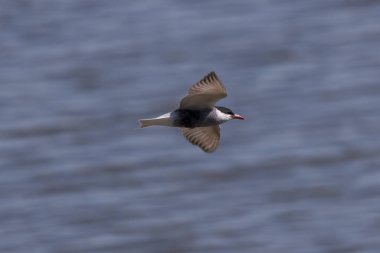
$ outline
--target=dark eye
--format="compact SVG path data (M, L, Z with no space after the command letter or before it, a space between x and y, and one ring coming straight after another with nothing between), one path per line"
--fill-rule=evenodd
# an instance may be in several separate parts
M233 111L228 109L226 113L230 115L234 115Z

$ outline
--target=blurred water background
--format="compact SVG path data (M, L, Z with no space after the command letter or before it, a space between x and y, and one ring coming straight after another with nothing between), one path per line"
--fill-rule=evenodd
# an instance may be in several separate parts
M156 1L24 0L0 0L0 252L44 253L49 252L134 252L185 253L274 252L310 253L380 252L380 2L371 0L267 1L256 0L218 1ZM211 156L189 144L176 129L160 127L138 130L137 119L156 116L174 109L188 88L211 70L215 70L228 89L229 96L219 103L246 117L246 121L230 122L222 126L222 146Z

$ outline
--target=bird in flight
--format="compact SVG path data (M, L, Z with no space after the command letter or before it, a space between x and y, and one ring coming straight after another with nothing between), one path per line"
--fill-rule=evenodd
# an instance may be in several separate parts
M211 72L189 89L187 95L181 100L179 108L171 112L167 113L155 118L145 119L140 119L139 122L141 128L156 125L176 127L179 127L185 138L191 143L198 146L204 151L208 153L215 151L219 144L220 136L220 129L219 125L233 119L245 120L242 116L236 114L226 107L219 106L215 106L215 103L219 100L227 96L226 89L214 72Z

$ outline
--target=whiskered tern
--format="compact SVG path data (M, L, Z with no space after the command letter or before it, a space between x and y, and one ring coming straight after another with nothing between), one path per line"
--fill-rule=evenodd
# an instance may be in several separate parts
M176 127L180 128L183 135L189 142L200 147L204 151L208 153L215 151L219 144L220 136L220 129L219 125L230 120L235 119L244 120L243 117L233 112L228 108L214 105L219 100L227 96L226 89L214 72L211 72L197 83L192 86L188 91L188 93L181 101L178 109L155 118L145 119L139 119L140 127L146 127L156 125Z

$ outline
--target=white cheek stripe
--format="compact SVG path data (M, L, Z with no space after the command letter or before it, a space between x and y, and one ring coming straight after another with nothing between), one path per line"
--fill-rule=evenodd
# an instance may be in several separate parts
M219 120L223 122L227 121L232 119L232 116L228 114L226 114L218 110L216 110L216 115Z

